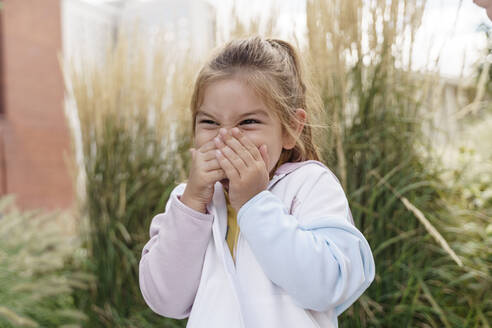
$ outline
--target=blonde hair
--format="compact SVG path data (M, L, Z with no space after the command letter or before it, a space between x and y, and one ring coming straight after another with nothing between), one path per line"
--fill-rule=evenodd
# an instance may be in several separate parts
M308 160L322 160L319 148L314 140L312 128L312 122L320 122L322 111L322 106L317 92L313 92L313 87L303 74L302 63L294 47L288 42L281 40L255 36L249 38L232 40L216 50L209 61L202 67L196 79L190 105L192 113L192 129L194 138L197 111L203 101L203 96L206 86L215 81L232 78L238 78L246 82L261 98L270 109L274 109L276 115L280 120L283 131L296 138L296 143L293 149L283 149L274 171L277 167L286 162L296 162ZM306 121L303 129L298 138L292 125L297 121L295 114L297 107L306 110Z

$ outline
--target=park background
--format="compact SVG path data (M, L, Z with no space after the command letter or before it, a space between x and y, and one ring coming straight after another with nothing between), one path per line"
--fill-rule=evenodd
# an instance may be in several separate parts
M171 189L186 178L189 163L190 131L189 101L196 72L213 48L230 39L258 34L287 39L298 46L322 99L330 128L318 131L325 162L340 179L349 200L355 223L370 243L376 262L376 279L359 300L338 318L341 327L490 327L492 320L492 159L492 69L491 24L483 10L469 1L352 0L348 1L199 1L3 0L0 6L0 327L184 327L187 321L162 318L148 309L138 289L138 263L143 245L148 240L150 219L163 210Z

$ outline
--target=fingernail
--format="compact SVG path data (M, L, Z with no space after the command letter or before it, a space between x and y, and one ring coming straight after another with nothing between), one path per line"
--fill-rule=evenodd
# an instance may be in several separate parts
M239 134L240 132L240 130L236 127L235 126L232 130L234 133Z
M221 128L219 131L219 133L223 136L225 136L227 132L228 131L224 128Z

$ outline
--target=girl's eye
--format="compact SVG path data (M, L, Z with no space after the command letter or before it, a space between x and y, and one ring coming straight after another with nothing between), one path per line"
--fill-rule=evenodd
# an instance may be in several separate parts
M257 120L253 119L248 119L243 121L242 120L241 125L244 124L254 124L261 123Z
M240 124L241 125L248 124L246 125L252 124L256 124L261 123L260 121L253 119L245 119L247 120L243 120ZM219 124L211 120L202 120L198 123L210 125L217 125Z
M209 124L217 124L217 123L211 120L201 120L200 123Z

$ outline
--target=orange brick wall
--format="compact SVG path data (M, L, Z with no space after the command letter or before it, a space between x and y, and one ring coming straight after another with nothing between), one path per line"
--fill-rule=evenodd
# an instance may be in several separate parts
M0 193L16 194L17 204L22 209L42 208L46 209L67 208L73 204L74 196L73 187L65 157L71 156L69 132L63 109L63 82L57 56L61 53L61 21L60 0L5 0L3 4L1 24L1 66L4 112L0 120L0 162L0 184ZM2 174L2 161L4 165Z

